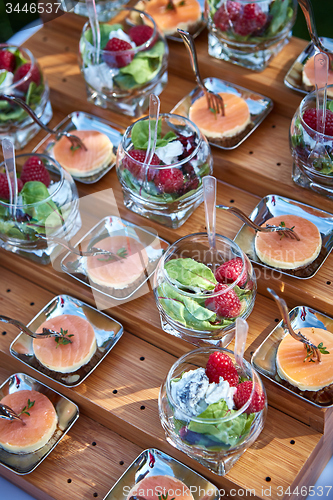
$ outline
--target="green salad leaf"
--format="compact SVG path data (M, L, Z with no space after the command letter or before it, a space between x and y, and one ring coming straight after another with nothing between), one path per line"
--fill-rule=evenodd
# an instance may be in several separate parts
M160 193L154 183L155 182L147 182L147 190L143 189L142 185L127 169L123 169L122 176L123 180L127 186L139 195L144 198L151 201L172 203L178 196L167 193Z
M20 66L28 62L23 56L19 48L15 49L11 49L10 47L9 51L13 53L15 57L16 61L16 69Z
M104 24L100 23L100 29L101 37L100 46L102 50L103 50L109 40L110 36L111 31L117 31L118 29L122 29L122 25L120 24ZM92 31L90 27L85 33L84 35L87 41L92 45L93 45L93 40Z
M172 259L166 263L165 268L169 278L175 285L181 285L186 288L195 291L211 291L215 288L217 281L212 271L204 264L198 262L190 258L180 258L176 259Z
M191 421L188 426L188 430L198 433L210 436L215 440L219 442L227 448L237 446L248 434L250 432L251 424L255 416L254 412L248 415L245 412L232 419L219 423L202 423L194 421ZM229 410L225 400L221 400L218 402L210 405L196 418L205 419L220 419L236 413L236 410Z
M36 181L30 181L25 183L23 188L20 194L24 204L28 204L33 206L27 207L26 212L33 218L28 225L34 226L37 232L45 233L45 226L47 222L47 227L56 227L62 225L64 221L62 216L56 204L50 199L44 203L40 203L40 202L50 197L49 192L46 186L42 182Z
M269 27L267 31L267 36L273 36L277 34L284 26L287 22L289 17L288 13L289 7L289 1L285 0L275 0L271 6L270 11L270 15L272 16L272 20Z
M8 71L5 70L1 72L0 75L0 85L5 81Z
M141 149L146 150L148 145L149 131L149 120L143 120L135 123L132 129L131 137L133 145L135 149ZM169 131L161 138L162 122L160 118L158 122L157 133L157 137L156 148L163 147L173 140L177 139L177 135L173 132ZM155 128L155 122L153 119L152 123Z

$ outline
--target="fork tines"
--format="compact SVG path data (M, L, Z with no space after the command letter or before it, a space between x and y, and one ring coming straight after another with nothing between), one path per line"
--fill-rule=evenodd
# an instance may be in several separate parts
M224 104L223 100L221 96L207 89L206 88L205 92L207 103L209 109L213 110L214 114L219 114L223 116L225 115L224 108Z
M295 240L299 241L299 238L296 232L291 228L287 228L282 226L278 226L270 225L267 224L265 227L277 232L281 236L285 236Z

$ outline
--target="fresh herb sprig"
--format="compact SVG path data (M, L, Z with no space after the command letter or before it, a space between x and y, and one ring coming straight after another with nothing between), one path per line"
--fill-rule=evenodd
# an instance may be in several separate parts
M306 351L307 353L305 359L304 357L304 362L308 361L311 362L315 362L315 359L313 359L315 355L315 349L312 347L308 345L306 345ZM317 347L317 348L321 354L330 354L330 353L324 345L323 347L323 342L320 342Z
M175 497L171 498L169 498L169 492L168 492L164 495L161 493L158 494L158 500L175 500Z
M60 331L61 337L54 337L56 343L58 344L56 348L58 348L59 345L66 345L72 343L72 341L70 338L74 336L74 334L68 334L68 330L66 330L64 331L61 327Z
M27 410L31 409L34 406L35 402L36 401L30 401L30 399L28 399L27 405L22 409L20 413L17 414L17 416L22 416L20 415L25 414L29 416L30 416L30 414Z
M109 253L111 254L104 257L98 258L99 261L109 262L117 260L124 259L127 257L127 251L125 247L121 247L116 253L117 254Z

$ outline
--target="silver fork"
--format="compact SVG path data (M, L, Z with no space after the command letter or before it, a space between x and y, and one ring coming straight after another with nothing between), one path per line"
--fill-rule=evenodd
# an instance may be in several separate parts
M0 322L2 322L14 325L16 327L21 330L30 337L38 339L39 338L59 337L63 337L64 336L60 333L46 328L43 328L43 332L41 333L36 333L32 331L26 326L21 322L19 321L3 315L0 315Z
M48 127L41 121L30 107L21 99L11 95L2 94L0 97L10 102L13 102L17 104L27 112L39 126L49 133L55 135L55 139L58 140L64 135L71 143L74 149L78 148L82 148L83 150L88 151L82 140L78 137L66 131L60 130L54 130Z
M207 89L201 77L199 70L196 50L194 40L192 35L186 31L179 29L177 30L182 38L189 53L192 69L195 75L196 81L203 91L205 95L208 107L210 109L217 115L221 114L223 116L225 115L223 98L221 96Z
M216 207L224 210L229 211L235 215L240 219L247 225L256 231L263 232L278 232L278 234L286 236L299 241L300 239L296 232L291 228L283 226L276 226L272 225L260 226L254 223L244 212L239 209L235 207L231 207L222 205L217 205Z
M119 261L126 257L127 253L125 250L126 255L122 257L110 251L101 249L97 247L92 247L90 251L81 251L81 244L79 244L78 248L73 247L70 243L66 242L60 238L54 237L48 237L45 235L40 233L36 233L35 236L41 240L49 242L53 242L60 245L76 255L83 257L89 257L99 255L104 255L112 257L114 261L115 260Z
M15 420L19 420L20 421L25 425L25 424L20 417L13 409L6 405L0 403L0 419L3 419L11 421Z
M267 290L273 297L277 304L282 317L284 329L288 331L288 332L294 339L303 343L306 350L309 355L316 358L319 363L321 360L321 355L320 351L316 345L315 345L308 339L302 334L300 332L296 333L293 329L290 320L289 311L286 302L282 298L278 296L276 292L270 288L267 288Z

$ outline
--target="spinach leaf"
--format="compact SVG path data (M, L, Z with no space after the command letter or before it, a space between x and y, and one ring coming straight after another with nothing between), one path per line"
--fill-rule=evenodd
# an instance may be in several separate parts
M180 258L176 259L172 259L166 263L165 268L170 280L175 284L197 292L204 291L213 291L217 282L213 273L205 264L199 263L190 258Z
M104 24L100 23L100 29L101 37L100 46L102 50L103 50L109 40L109 36L112 31L117 31L118 29L122 29L122 25L120 24ZM88 42L92 45L93 43L92 31L90 27L85 33L85 37Z
M287 0L275 0L272 5L270 10L270 14L273 18L268 29L267 34L269 36L273 36L279 32L283 28L287 21L288 17L288 13L289 1Z
M32 204L32 207L27 207L26 211L32 218L31 224L37 223L36 228L36 232L45 232L45 225L47 222L47 227L56 227L62 225L64 221L62 216L56 204L50 199L44 203L37 203L46 200L49 196L49 191L43 183L38 181L30 181L25 183L23 188L20 194L21 194L24 204Z

